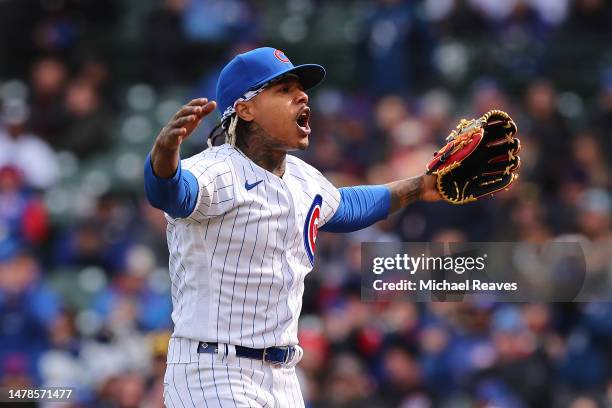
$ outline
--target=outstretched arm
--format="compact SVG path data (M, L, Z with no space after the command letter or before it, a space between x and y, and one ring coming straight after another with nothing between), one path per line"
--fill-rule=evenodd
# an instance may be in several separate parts
M367 227L385 218L390 214L418 200L431 201L438 201L440 197L435 186L435 176L427 175L423 175L393 182L383 185L359 186L340 188L340 203L334 215L326 224L321 227L321 231L336 232L353 232Z

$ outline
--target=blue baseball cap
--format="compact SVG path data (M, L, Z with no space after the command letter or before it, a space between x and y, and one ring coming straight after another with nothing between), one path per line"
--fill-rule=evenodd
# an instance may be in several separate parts
M222 115L240 98L246 93L260 88L270 81L286 74L295 74L306 91L321 82L324 78L326 73L324 68L320 65L314 64L306 64L294 66L282 51L269 47L261 47L236 56L222 69L217 83L216 96L218 107Z

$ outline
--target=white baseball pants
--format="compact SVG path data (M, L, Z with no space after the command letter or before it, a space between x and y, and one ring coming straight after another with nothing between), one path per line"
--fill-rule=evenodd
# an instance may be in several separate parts
M299 383L294 367L276 367L261 361L229 355L225 356L214 354L197 353L198 341L182 338L171 338L169 346L167 367L164 379L164 400L167 408L187 408L191 407L222 408L230 407L235 408L249 407L264 408L304 408L304 403Z

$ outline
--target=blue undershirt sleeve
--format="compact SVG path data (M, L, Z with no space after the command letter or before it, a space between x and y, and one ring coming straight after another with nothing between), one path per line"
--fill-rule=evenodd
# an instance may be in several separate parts
M146 158L144 169L144 182L146 195L151 205L164 211L173 218L184 218L190 215L195 209L197 202L199 190L198 182L195 176L188 170L183 170L180 163L174 175L170 178L164 178L156 176L153 171L150 154Z
M376 222L386 218L388 216L391 202L391 194L389 188L383 185L374 185L370 186L357 186L340 188L339 190L341 197L339 206L331 219L319 229L329 232L353 232L368 227Z

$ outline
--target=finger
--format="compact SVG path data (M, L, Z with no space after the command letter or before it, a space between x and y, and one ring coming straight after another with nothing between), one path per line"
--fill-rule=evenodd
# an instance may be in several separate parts
M195 121L199 119L197 115L190 115L188 116L181 117L171 123L170 126L172 128L178 128Z
M212 112L216 109L216 102L212 101L205 104L206 105L200 107L200 106L194 108L193 114L197 115L198 119L201 119L206 116Z
M215 110L217 105L215 101L211 101L207 103L201 108L202 110L200 114L200 116L204 116L207 115Z
M208 102L208 98L198 98L192 100L185 105L174 115L173 120L185 115L189 114L198 113L202 106L206 105Z
M199 119L201 119L206 116L212 112L216 109L216 102L212 101L201 107L199 106L194 108L193 113L193 114L197 115Z
M202 110L202 107L198 106L188 106L186 105L177 112L172 119L173 120L189 115L200 114Z
M185 135L187 131L186 128L182 127L178 128L175 128L166 133L170 137L176 137L183 136Z
M208 102L208 98L196 98L187 103L186 106L203 106L207 104Z
M189 137L193 134L195 129L199 123L199 122L193 125L189 125L188 127L182 129L185 129L185 133L181 135L183 140L188 138Z

